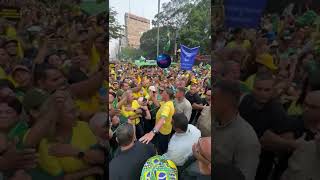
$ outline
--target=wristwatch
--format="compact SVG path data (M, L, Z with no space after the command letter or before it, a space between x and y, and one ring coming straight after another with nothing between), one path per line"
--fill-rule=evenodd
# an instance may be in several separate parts
M77 154L77 158L80 159L84 158L85 154L83 151L81 151Z
M158 132L155 128L151 131L155 134L159 133Z

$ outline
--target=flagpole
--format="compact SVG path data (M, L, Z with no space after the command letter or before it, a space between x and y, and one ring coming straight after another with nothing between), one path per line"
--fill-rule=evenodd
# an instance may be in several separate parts
M157 27L158 25L157 29L158 27L157 32L157 58L159 55L159 33L160 29L159 24L159 16L157 20ZM160 12L160 0L158 0L158 16Z

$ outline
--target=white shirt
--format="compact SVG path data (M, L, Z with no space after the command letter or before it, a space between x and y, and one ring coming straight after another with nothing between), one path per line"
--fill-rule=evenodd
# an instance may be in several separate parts
M192 111L192 106L190 102L184 97L184 98L180 103L177 99L175 102L175 107L176 113L183 113L187 118L189 122L191 117Z
M200 137L201 137L201 133L199 129L198 129L194 126L190 124L189 123L187 131L184 133L175 133L170 140L170 141L168 145L168 151L162 156L164 156L170 160L171 160L178 166L182 166L192 154L192 148L193 144L197 143Z

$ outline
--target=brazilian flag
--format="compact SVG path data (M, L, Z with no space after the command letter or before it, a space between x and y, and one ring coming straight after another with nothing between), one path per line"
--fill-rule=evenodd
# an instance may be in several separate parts
M167 42L163 49L165 53L166 52L169 52L171 44L170 33L170 31L168 31L167 36L168 41Z

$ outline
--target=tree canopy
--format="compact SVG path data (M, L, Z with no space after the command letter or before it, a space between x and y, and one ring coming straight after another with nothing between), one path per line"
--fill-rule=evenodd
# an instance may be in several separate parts
M211 44L211 31L210 6L211 0L172 0L167 3L163 3L161 12L155 16L155 20L152 21L153 25L156 26L159 19L160 31L160 53L162 53L164 47L170 39L171 41L170 48L166 53L173 55L174 53L174 42L176 36L177 45L182 44L187 46L192 47L200 46L200 53L205 54L210 54ZM146 52L148 58L153 58L156 56L157 46L157 28L153 28L143 34L140 40L140 48ZM170 35L168 38L168 31Z
M155 59L157 54L157 37L157 28L154 28L144 33L140 39L140 49L145 52L145 57L148 59ZM164 26L166 27L160 27L160 31L159 32L160 36L159 45L159 49L160 53L163 53L172 54L174 49L174 44L175 43L170 43L170 48L169 46L168 51L164 52L165 47L167 43L170 40L172 42L174 41L174 33L175 33L173 28L169 26Z
M119 23L116 18L117 12L111 8L109 8L109 33L110 39L117 39L121 37L122 37L121 31L122 33L123 28Z

